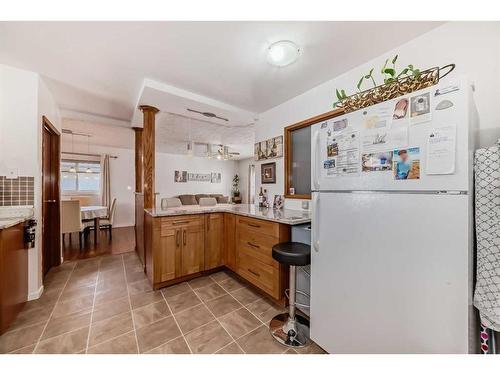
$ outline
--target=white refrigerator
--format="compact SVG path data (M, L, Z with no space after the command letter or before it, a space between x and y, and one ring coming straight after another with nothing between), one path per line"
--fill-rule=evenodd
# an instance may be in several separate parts
M330 353L467 353L476 351L475 315L472 306L473 260L472 162L477 122L477 113L473 102L471 85L464 79L457 79L314 125L312 131L312 178L313 200L311 279L310 334L312 339Z

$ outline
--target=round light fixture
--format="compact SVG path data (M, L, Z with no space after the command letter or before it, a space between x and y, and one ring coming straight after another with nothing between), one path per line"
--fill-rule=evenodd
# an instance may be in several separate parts
M298 57L300 52L300 48L293 42L288 40L281 40L270 45L268 49L268 62L273 65L280 67L283 67L291 64L296 61Z

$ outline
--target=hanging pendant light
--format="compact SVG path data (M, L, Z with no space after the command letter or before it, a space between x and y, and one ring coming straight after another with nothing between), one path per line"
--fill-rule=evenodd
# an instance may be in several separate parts
M71 143L71 150L73 154L74 151L74 135L75 134L71 133L71 138L72 136ZM72 173L76 173L76 168L73 166L72 165L69 169L69 172Z
M89 141L90 135L87 135L87 154L90 154L89 145ZM87 173L92 173L92 171L90 167L87 167L86 172Z

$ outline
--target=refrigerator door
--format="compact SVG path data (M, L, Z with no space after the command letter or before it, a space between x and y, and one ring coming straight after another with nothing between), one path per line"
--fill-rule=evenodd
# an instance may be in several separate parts
M464 195L406 194L392 193L314 193L313 244L311 266L311 338L330 353L468 353L468 310L471 305L468 262L471 251L469 213L469 197Z
M459 90L435 96L436 90L450 86L450 84L439 85L341 116L313 125L312 134L312 191L384 190L389 191L468 191L470 178L472 172L470 167L472 158L471 138L473 134L469 126L472 101L470 93L471 89L464 79L451 84L459 86ZM455 168L448 174L427 174L428 169L427 147L434 129L455 126ZM395 179L393 162L387 156L380 159L387 170L381 171L363 171L362 165L363 155L376 155L410 147L419 149L411 156L416 162L420 172L412 174L420 178L400 180ZM428 99L429 114L411 117L411 99L422 95ZM407 115L404 119L394 120L393 115L396 104L402 99L408 99ZM349 147L351 151L343 153Z

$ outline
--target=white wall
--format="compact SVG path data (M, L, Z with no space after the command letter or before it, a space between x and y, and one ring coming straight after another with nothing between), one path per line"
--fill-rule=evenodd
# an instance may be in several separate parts
M156 190L159 194L157 200L157 205L161 203L161 198L176 196L182 194L189 194L218 193L227 196L231 196L231 191L232 179L237 172L235 161L226 161L201 157L162 153L156 152L155 168L156 172L155 177ZM189 173L204 173L221 172L221 183L201 182L194 182L178 183L174 182L174 170L185 171Z
M368 72L372 66L377 72L387 58L399 53L398 66L400 67L410 64L426 69L435 66L443 66L449 63L456 63L456 68L451 77L465 74L476 85L475 99L480 117L480 146L491 145L500 135L500 112L497 107L500 94L500 22L450 22L351 70L261 114L256 127L256 142L283 134L283 127L331 110L336 88L345 88L348 94L355 92L355 86L361 75ZM283 193L283 180L284 176L283 159L276 159L277 167L277 183L264 185L271 195ZM300 200L286 200L286 208L300 208ZM260 172L256 171L256 191L260 188ZM345 53L339 50L339 58ZM260 170L259 161L256 168Z
M242 198L242 203L249 203L247 195L248 190L249 176L249 166L254 163L255 165L254 158L248 158L246 159L238 160L236 164L237 164L237 173L240 178L240 182L239 186L240 194Z
M10 168L17 169L19 176L34 176L35 182L35 191L34 210L38 225L36 229L36 242L34 248L30 249L28 254L29 270L28 291L30 299L37 298L42 286L42 267L41 240L42 226L41 207L42 121L42 116L46 116L56 128L60 129L60 120L59 111L51 94L37 73L0 65L0 175L5 175Z

